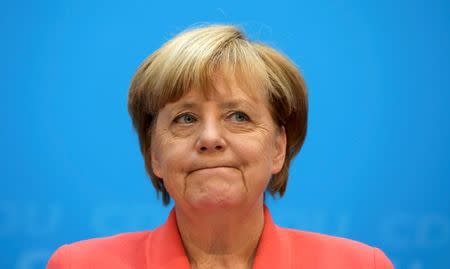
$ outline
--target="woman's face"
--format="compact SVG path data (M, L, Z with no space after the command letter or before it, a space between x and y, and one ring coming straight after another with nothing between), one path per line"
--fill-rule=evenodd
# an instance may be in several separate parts
M214 93L207 97L197 90L192 90L175 102L169 103L159 111L152 137L151 153L153 173L163 180L167 190L177 205L192 207L196 209L213 209L247 205L263 200L263 194L272 175L280 171L284 163L286 143L285 129L277 126L272 119L265 96L249 95L242 90L237 83L232 80L225 81L220 77L216 80Z

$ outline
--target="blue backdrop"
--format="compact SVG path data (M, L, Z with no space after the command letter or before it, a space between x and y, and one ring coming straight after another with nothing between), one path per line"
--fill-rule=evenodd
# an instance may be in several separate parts
M285 198L267 201L275 219L279 225L348 237L382 248L399 269L450 268L450 171L449 167L450 79L450 1L270 1L228 1L195 3L191 1L33 1L1 1L0 30L1 83L0 176L0 268L34 269L44 267L51 253L61 244L120 232L151 229L163 222L170 208L163 208L146 176L136 137L126 110L127 91L131 77L142 60L179 31L199 23L234 23L243 27L251 39L264 41L289 55L302 70L309 86L310 112L308 136L303 149L293 164L288 189Z

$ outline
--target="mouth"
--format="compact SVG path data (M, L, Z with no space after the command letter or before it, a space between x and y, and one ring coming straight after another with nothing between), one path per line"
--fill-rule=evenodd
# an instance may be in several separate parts
M210 171L224 169L234 168L236 167L228 166L208 166L204 167L200 167L193 170L188 173L193 173L199 171L208 171L208 170Z

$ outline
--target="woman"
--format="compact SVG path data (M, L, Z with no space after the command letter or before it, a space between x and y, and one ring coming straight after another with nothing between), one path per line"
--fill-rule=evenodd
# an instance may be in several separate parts
M57 250L48 263L48 269L65 268L331 268L393 268L391 263L380 250L351 240L312 233L281 228L275 225L264 202L264 191L282 196L286 189L290 161L300 149L305 138L307 122L307 101L306 86L298 70L285 56L265 45L248 41L236 27L224 25L213 25L183 32L169 41L145 60L133 78L129 93L129 111L138 135L147 170L157 191L166 206L172 198L175 204L166 223L153 231L128 233L106 238L88 240L64 246Z

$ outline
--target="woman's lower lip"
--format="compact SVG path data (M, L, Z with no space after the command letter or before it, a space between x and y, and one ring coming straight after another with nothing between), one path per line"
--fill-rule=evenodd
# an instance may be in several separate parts
M193 172L206 171L204 172L219 170L226 169L230 169L233 167L225 166L219 166L215 167L208 167L202 168L192 171Z

